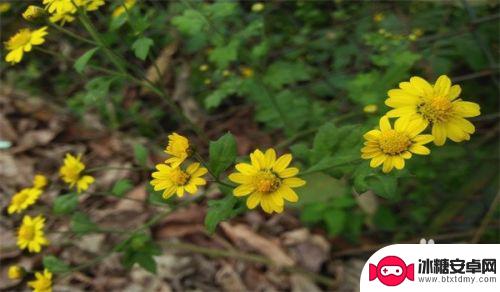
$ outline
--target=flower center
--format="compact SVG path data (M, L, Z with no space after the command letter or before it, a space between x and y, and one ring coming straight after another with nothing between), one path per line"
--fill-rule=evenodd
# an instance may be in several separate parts
M254 180L254 184L255 188L258 192L267 193L271 193L275 191L280 187L281 183L281 179L279 178L273 173L269 171L261 171L255 176Z
M396 155L406 151L411 144L411 142L408 136L395 130L391 129L392 130L382 131L379 141L379 145L381 149L385 154L392 155Z
M174 183L180 186L183 185L185 185L188 180L189 180L190 176L185 172L179 169L177 169L171 174L171 178Z
M31 39L31 34L30 30L26 29L22 29L9 43L9 49L14 49L25 46L25 45L29 43Z
M451 101L445 97L437 97L422 103L418 107L418 112L426 119L431 122L442 122L448 119L451 113L452 105Z
M19 232L20 232L20 237L26 240L27 241L31 241L34 239L35 235L35 228L32 226L22 226Z

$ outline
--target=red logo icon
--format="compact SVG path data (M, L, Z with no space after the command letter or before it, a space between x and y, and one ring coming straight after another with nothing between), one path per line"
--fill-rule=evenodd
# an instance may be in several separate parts
M411 281L415 280L414 279L414 264L406 265L404 261L400 258L396 256L387 256L380 260L377 266L370 264L369 267L369 280L372 281L378 278L380 282L387 286L396 286L400 284L407 278Z

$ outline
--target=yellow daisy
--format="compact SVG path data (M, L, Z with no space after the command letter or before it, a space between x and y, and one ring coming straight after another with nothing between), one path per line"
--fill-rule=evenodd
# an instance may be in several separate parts
M69 13L75 13L78 9L73 5L72 0L43 0L43 4L47 5L45 7L49 13L56 13L60 14Z
M23 274L23 270L20 266L16 265L12 265L14 266L10 266L8 270L8 278L12 280L16 280L22 278Z
M87 11L93 11L99 9L99 7L105 5L105 0L75 0L75 4L80 7L84 8Z
M178 166L190 155L189 140L185 137L174 132L168 136L168 145L164 152L172 156L164 162L168 164L171 164L174 168Z
M128 10L132 8L136 3L136 0L125 0L123 3L123 5L118 5L118 6L112 13L112 18L115 18L121 15L127 11L125 10Z
M85 168L85 164L80 161L82 155L78 155L77 157L70 155L72 154L67 153L64 162L59 171L60 175L64 182L68 184L70 188L74 187L76 184L77 192L79 193L88 189L89 186L94 182L94 178L89 175L80 175Z
M11 3L0 3L0 13L4 13L10 10L11 6Z
M8 214L19 213L35 203L38 199L41 194L42 194L42 190L35 188L25 188L20 191L13 196L10 203L8 207Z
M204 167L200 167L200 163L191 163L184 172L180 167L175 167L165 164L160 164L156 165L157 171L152 174L153 179L151 183L155 191L163 190L163 198L167 199L176 193L178 197L182 197L186 191L191 194L196 194L199 186L206 184L206 180L201 177L209 171Z
M251 163L238 163L235 167L238 172L233 173L228 176L230 180L240 185L233 190L234 196L249 196L246 202L248 208L253 209L259 204L266 213L271 213L273 212L282 213L284 205L284 200L291 202L297 202L299 198L293 189L305 185L305 181L295 176L299 173L299 169L294 167L288 167L292 159L292 154L285 154L276 159L276 153L274 149L269 149L264 153L257 149L250 156Z
M40 7L33 5L29 5L22 15L23 18L28 21L32 21L45 15L46 13L44 9Z
M46 269L42 272L36 272L35 275L35 280L28 282L28 284L33 290L33 292L51 292L52 290L52 273Z
M48 245L48 240L45 238L43 229L44 227L45 218L41 215L34 218L27 215L25 215L22 220L22 224L18 231L18 238L17 243L18 247L22 250L27 248L31 252L37 253L41 251L41 247L44 245Z
M401 118L396 121L393 129L387 116L383 116L379 122L379 130L372 130L364 134L365 141L364 146L361 150L363 159L371 159L370 165L373 169L383 164L382 172L387 173L394 168L399 169L403 169L405 164L405 159L411 159L412 153L422 155L428 155L430 151L424 144L428 143L434 140L433 135L419 135L426 128L426 124L421 120L412 120L408 117Z
M29 52L34 45L39 45L45 42L44 36L47 35L47 27L45 26L41 28L33 31L28 28L22 29L8 40L5 44L6 49L10 52L5 56L5 61L11 64L19 63L22 59L24 52Z
M474 125L464 118L474 117L480 115L480 108L478 104L457 99L461 92L460 85L451 85L451 80L446 76L442 74L437 80L433 87L426 81L419 77L414 77L410 78L409 82L401 82L398 89L393 89L388 92L389 97L384 103L394 109L388 112L386 116L393 117L400 117L407 116L432 126L432 134L435 138L434 143L439 146L443 145L448 138L455 142L459 142L470 139L470 134L474 133L475 129Z
M47 180L46 176L40 174L36 174L33 180L33 187L39 189L43 189L47 184Z

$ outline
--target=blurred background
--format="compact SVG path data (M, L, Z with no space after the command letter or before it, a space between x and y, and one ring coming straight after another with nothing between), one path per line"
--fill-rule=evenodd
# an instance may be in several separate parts
M128 62L127 72L152 81L164 90L165 97L120 76L105 74L95 66L113 69L114 64L103 54L94 54L85 68L75 68L74 61L94 47L50 28L44 45L24 55L22 63L12 66L1 60L0 117L0 163L2 278L7 263L22 261L28 266L39 267L41 256L28 256L15 249L15 220L4 211L13 193L30 183L34 173L42 173L57 182L57 170L65 152L84 153L87 165L148 166L163 160L167 134L173 131L187 135L204 155L209 142L229 131L237 138L239 155L245 155L257 148L276 147L280 153L291 152L302 170L314 165L324 157L359 156L363 132L374 127L389 108L383 104L389 90L413 76L420 76L432 83L443 73L462 87L461 98L481 104L481 116L470 119L477 128L470 141L459 143L449 141L442 147L431 146L431 155L411 158L404 171L385 175L369 168L367 161L306 176L307 186L299 189L300 203L287 206L284 214L270 216L258 211L244 213L221 225L212 236L202 229L207 201L177 211L149 231L160 242L187 242L195 245L247 251L267 255L270 249L304 269L332 279L333 283L319 283L299 274L282 274L265 265L165 249L157 259L158 270L156 277L135 267L127 273L116 255L89 269L84 269L59 282L59 289L108 291L253 290L356 290L363 261L378 248L396 242L416 243L422 238L433 238L437 243L458 242L500 243L500 217L498 181L499 155L499 68L500 2L491 0L435 1L182 1L125 1L127 12L120 1L110 1L89 15L107 45ZM127 180L126 195L136 202L84 194L78 209L100 225L110 227L142 224L157 209L143 202L164 202L148 187L149 171L112 170L97 178L95 190L109 190L119 181ZM115 234L55 235L48 251L77 266L116 244ZM41 1L0 1L1 40L6 41L22 27L40 27L22 19L21 14L29 4L41 5ZM47 228L55 230L67 228L71 217L51 216ZM52 189L43 196L41 210L50 210L52 200L63 191ZM75 21L62 26L74 34L89 37L81 24ZM208 199L222 197L215 185L205 189ZM1 289L15 290L18 284L2 279Z

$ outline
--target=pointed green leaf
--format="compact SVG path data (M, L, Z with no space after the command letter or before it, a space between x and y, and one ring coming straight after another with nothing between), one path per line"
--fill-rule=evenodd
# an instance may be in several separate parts
M89 61L95 53L99 48L97 47L92 49L91 49L86 52L76 60L74 64L74 68L78 73L82 73Z
M209 151L210 156L209 159L209 167L216 177L217 177L224 171L233 163L235 159L237 154L237 150L236 141L233 135L229 133L227 133L218 139L218 140L210 142Z

